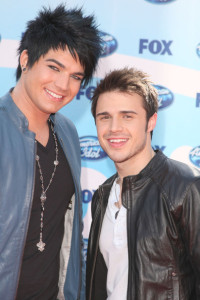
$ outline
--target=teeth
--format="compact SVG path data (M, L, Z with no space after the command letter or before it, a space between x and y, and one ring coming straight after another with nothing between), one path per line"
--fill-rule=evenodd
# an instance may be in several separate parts
M109 141L112 143L118 143L127 141L127 139L110 139Z
M60 95L58 95L52 92L47 89L46 88L47 93L48 93L52 96L58 99L61 99L63 97Z

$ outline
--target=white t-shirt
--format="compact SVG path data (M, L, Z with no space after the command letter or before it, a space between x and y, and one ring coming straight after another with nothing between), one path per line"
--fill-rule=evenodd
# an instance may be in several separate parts
M107 277L107 293L108 297L107 300L127 300L128 270L128 256L127 241L126 212L127 212L125 207L121 206L120 210L116 219L115 220L115 215L118 210L114 203L118 201L119 197L120 190L120 186L115 181L113 184L108 201L108 203L103 221L99 244L100 250L103 256L108 270Z

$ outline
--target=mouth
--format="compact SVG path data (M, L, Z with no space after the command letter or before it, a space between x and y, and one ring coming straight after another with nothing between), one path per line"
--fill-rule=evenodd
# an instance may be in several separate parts
M59 95L51 91L46 88L45 89L46 93L52 97L56 100L62 100L64 97L61 95Z
M128 140L128 138L112 138L108 139L109 144L113 147L120 147L124 145Z

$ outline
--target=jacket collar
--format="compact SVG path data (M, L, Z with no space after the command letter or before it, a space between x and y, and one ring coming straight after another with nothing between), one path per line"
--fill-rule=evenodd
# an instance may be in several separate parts
M168 158L161 152L162 151L156 150L156 154L140 173L136 175L131 175L123 178L123 182L122 193L126 192L130 190L131 186L137 187L141 185L149 178L154 174L158 172L161 168L162 169L164 161ZM118 174L116 173L111 177L104 182L100 187L100 190L104 191L103 192L103 199L104 205L107 205L107 201L110 193L110 191L115 179L117 178ZM122 203L124 207L129 208L129 203L123 199Z
M0 106L0 110L5 110L9 117L19 128L28 130L28 120L17 106L13 100L9 91L6 95L1 98Z
M9 92L1 98L0 106L0 110L4 110L8 114L10 118L16 125L25 130L28 130L28 126L29 124L28 120L12 99L11 94L10 94L13 89L12 87ZM50 118L53 123L55 123L55 114L51 114Z
M161 168L162 168L164 160L168 158L160 151L158 150L155 151L156 154L144 168L136 175L132 175L128 176L123 179L124 182L128 182L129 181L135 184L139 184L141 181L145 180L158 170Z
M123 182L131 182L138 183L142 180L145 180L147 176L148 177L153 173L161 168L165 159L167 159L167 158L160 150L156 150L155 152L156 154L144 168L136 175L130 175L126 177L123 178ZM111 187L115 179L116 179L118 175L117 173L115 174L104 182L101 186L104 188L109 187Z

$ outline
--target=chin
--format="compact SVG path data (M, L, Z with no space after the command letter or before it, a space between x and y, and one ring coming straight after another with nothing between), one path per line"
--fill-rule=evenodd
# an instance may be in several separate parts
M108 155L113 162L116 163L122 163L128 160L127 158L113 157Z

